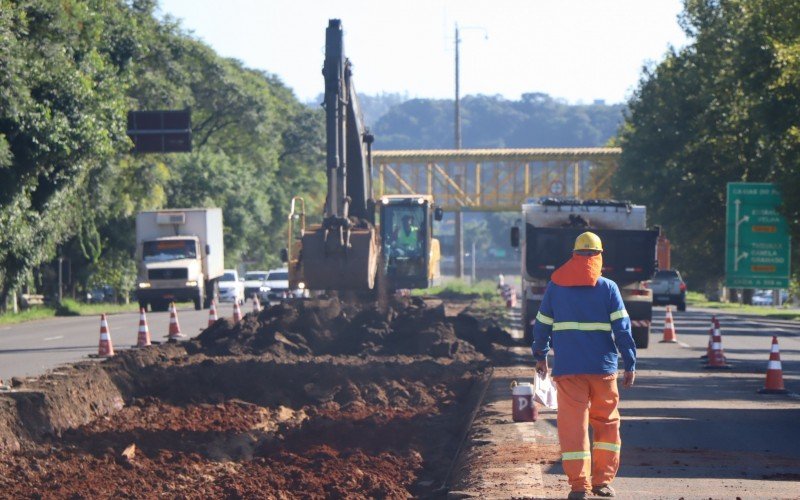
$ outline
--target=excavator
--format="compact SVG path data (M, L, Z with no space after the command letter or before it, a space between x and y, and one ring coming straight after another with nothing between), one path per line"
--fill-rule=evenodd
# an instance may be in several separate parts
M339 19L331 19L326 31L326 49L323 70L325 89L323 106L325 110L327 193L321 224L306 226L305 202L301 196L292 198L288 220L288 243L281 256L289 269L289 288L322 291L368 291L383 287L388 290L426 288L438 274L440 255L438 240L433 237L433 221L442 219L442 209L435 206L432 196L420 194L386 195L377 200L372 196L372 145L374 138L365 128L352 78L352 64L344 55L342 24Z

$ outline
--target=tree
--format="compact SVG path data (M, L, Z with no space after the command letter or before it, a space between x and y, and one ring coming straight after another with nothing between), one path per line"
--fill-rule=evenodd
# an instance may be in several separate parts
M693 42L681 50L670 50L661 64L645 70L620 133L623 155L614 183L615 194L649 205L652 222L666 227L673 246L675 262L695 285L718 283L723 276L725 184L735 181L776 182L783 195L784 208L795 236L800 235L800 175L797 138L795 125L800 95L796 74L798 38L800 34L800 2L772 0L687 0L681 23ZM795 253L794 263L797 270L798 257Z

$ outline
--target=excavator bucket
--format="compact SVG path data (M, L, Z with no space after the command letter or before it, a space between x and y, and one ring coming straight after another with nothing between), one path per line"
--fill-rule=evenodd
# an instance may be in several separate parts
M305 287L311 290L370 290L374 288L379 252L378 238L374 227L354 228L350 229L349 244L341 245L339 235L329 233L326 241L325 230L318 226L307 228L302 238L302 246L300 261Z

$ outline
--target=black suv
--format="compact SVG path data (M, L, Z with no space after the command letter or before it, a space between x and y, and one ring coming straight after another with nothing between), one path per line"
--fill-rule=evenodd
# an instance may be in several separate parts
M679 311L686 311L686 286L677 270L657 270L650 284L653 295L653 304L676 305Z

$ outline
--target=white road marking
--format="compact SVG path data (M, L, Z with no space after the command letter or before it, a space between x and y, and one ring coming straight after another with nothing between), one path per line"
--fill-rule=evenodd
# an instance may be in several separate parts
M60 336L48 337L43 339L44 341L48 341L60 339L64 338L64 336L62 335Z

